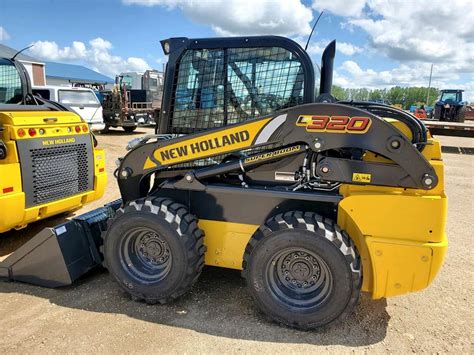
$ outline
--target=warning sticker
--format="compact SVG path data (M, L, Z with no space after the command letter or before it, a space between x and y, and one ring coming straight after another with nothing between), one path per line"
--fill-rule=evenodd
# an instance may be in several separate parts
M371 174L361 173L353 173L352 177L352 181L354 182L363 183L370 183L371 181Z

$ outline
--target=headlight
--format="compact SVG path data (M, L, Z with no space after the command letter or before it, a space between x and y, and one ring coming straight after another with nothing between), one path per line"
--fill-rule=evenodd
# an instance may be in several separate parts
M135 138L128 142L127 147L126 145L126 150L129 151L131 150L141 143L142 139L143 138L137 137L139 138Z

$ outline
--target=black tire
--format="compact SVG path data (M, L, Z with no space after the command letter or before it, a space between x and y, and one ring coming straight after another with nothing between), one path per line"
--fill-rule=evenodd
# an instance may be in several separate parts
M435 106L434 111L434 120L436 120L441 121L442 117L441 116L441 112L442 108L439 106Z
M463 106L458 109L454 118L455 123L456 122L463 123L465 122L466 112L466 106Z
M123 128L125 132L130 133L135 131L137 127L138 126L122 126L122 128Z
M259 307L273 320L281 324L300 329L310 329L326 325L337 319L342 319L349 314L357 303L362 282L362 274L360 258L357 249L347 234L333 222L314 213L295 211L277 215L268 220L255 234L250 241L244 254L243 273L251 295Z
M121 287L135 299L141 299L151 304L158 303L165 303L173 300L187 292L199 276L204 265L204 255L206 248L203 243L204 232L198 228L196 217L188 212L184 206L165 198L146 198L132 202L117 211L104 236L103 252L105 265Z
M101 133L105 133L105 134L109 132L110 131L110 127L111 126L107 125L105 127L101 132Z

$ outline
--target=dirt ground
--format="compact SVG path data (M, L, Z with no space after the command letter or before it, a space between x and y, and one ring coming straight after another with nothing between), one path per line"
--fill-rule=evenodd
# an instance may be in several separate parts
M105 271L97 270L73 286L55 290L14 283L0 283L0 353L90 353L100 351L104 353L197 353L218 353L251 352L280 353L348 352L383 351L404 353L414 351L473 353L474 330L472 304L474 287L472 242L474 183L474 155L444 154L446 169L446 188L449 199L448 231L450 245L444 267L432 285L424 291L402 297L374 301L363 294L355 312L347 321L315 331L305 332L284 328L269 322L253 305L238 272L213 268L205 268L201 277L191 292L172 304L151 306L133 301L123 293ZM142 129L131 136L118 130L98 136L99 144L106 149L110 180L105 197L80 212L97 207L120 196L112 175L115 159L124 153L124 146L130 139L151 130ZM59 222L68 216L60 216L30 226L25 230L8 233L0 238L0 255L6 255L41 229ZM441 138L444 145L474 147L474 140L465 138Z

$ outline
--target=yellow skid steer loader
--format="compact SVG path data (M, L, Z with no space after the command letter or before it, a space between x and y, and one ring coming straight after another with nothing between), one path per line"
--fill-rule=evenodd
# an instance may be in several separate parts
M315 97L314 70L308 54L295 42L280 36L208 39L172 38L161 43L169 58L166 71L162 112L157 135L141 137L129 143L128 152L118 163L116 175L122 199L46 232L52 240L60 238L65 245L80 240L87 244L90 263L103 263L117 281L133 298L152 303L169 302L187 292L198 278L204 265L242 270L249 292L261 310L277 322L301 329L323 326L350 313L356 304L361 290L370 293L373 298L389 297L423 289L429 285L442 265L447 243L445 231L446 203L440 146L418 119L394 107L366 102L341 102L331 96L335 41L328 45L322 56L319 96ZM15 263L10 263L5 274L11 279L41 284L53 282L38 273L33 276L15 271Z

